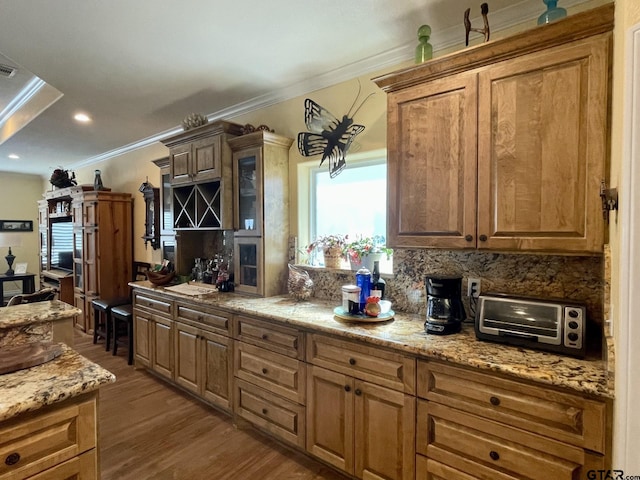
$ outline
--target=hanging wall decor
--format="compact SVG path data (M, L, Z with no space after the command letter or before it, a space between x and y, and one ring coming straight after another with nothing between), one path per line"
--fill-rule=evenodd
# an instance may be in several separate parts
M339 120L327 110L311 99L305 99L305 123L309 131L298 133L298 148L301 155L306 156L322 155L320 166L329 158L329 171L331 179L335 177L346 167L346 155L355 137L365 129L364 125L353 124L353 117L373 93L366 97L357 109L352 114L351 112L355 105L360 94L361 87L359 86L358 94L348 112Z

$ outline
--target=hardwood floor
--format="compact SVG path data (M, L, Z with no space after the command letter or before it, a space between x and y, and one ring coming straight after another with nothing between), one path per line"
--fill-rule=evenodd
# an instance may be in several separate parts
M99 429L100 463L103 480L138 480L142 479L167 480L250 480L344 480L348 478L298 452L287 448L252 428L236 428L228 416L196 400L187 394L159 380L145 371L126 364L126 348L120 349L116 358L104 350L104 342L93 345L91 336L76 332L74 348L83 355L114 373L118 381L99 390Z

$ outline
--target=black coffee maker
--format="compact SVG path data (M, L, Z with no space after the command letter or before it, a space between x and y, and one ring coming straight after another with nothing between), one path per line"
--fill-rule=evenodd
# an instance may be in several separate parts
M427 297L427 309L425 327L427 333L444 335L459 332L461 328L461 324L466 318L466 313L461 298L461 293L462 277L456 276L428 275L425 278Z

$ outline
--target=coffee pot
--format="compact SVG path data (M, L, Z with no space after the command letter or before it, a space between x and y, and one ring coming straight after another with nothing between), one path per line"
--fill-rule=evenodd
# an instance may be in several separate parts
M444 335L459 332L461 328L461 323L467 318L461 296L462 277L458 276L432 275L427 275L425 279L427 298L427 309L425 327L427 333Z

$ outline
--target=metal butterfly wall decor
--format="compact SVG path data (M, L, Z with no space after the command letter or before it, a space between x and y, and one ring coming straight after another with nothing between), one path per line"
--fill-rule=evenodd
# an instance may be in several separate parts
M358 94L347 114L339 120L327 110L308 97L305 101L305 122L308 132L299 132L298 137L298 148L301 155L306 156L322 155L320 166L329 158L329 171L331 179L335 177L346 167L346 155L355 137L365 129L364 125L353 124L353 117L373 93L366 97L352 115L351 111L355 106L360 93L360 88Z

